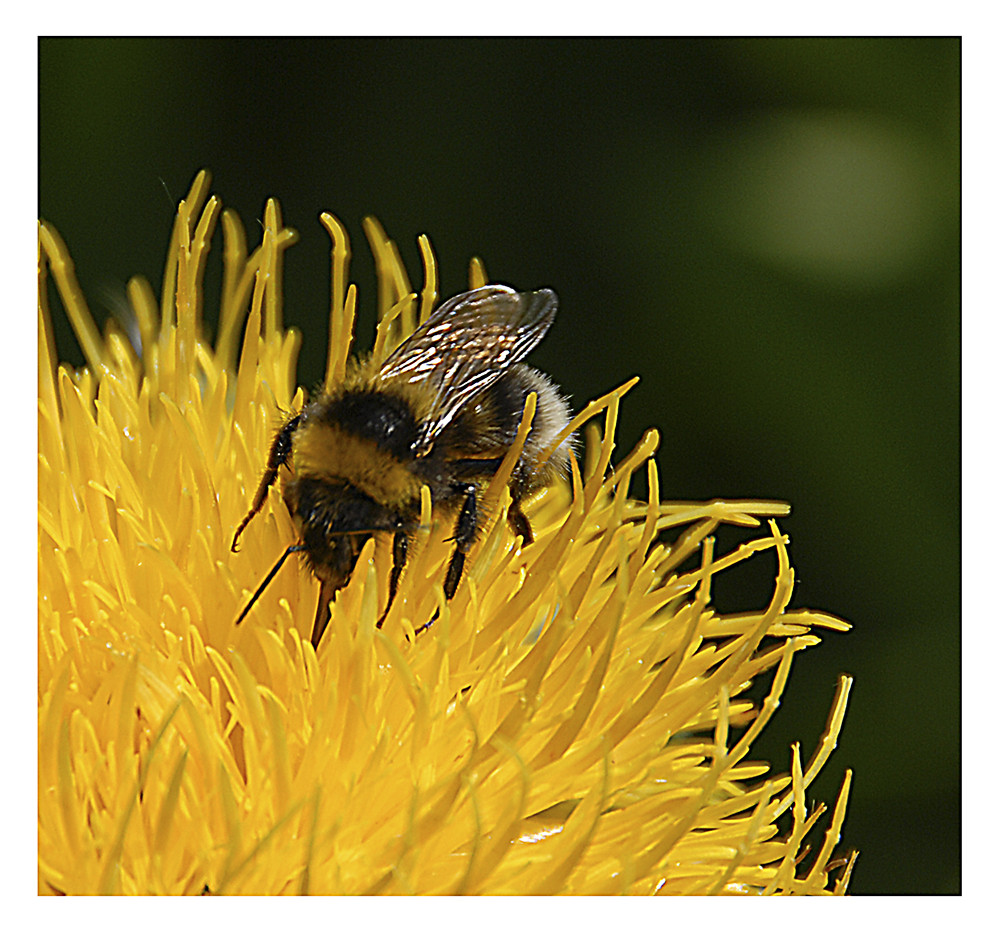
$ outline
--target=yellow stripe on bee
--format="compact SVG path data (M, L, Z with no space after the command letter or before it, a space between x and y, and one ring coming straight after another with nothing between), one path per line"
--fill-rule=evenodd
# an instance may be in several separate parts
M391 454L379 448L375 442L346 432L335 425L311 421L299 428L293 439L293 455L295 470L300 477L346 481L382 505L389 507L399 507L419 500L421 483L406 466Z

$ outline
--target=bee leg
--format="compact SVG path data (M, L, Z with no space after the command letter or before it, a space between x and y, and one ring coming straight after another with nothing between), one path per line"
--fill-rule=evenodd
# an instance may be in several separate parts
M465 501L457 521L453 539L456 545L447 570L444 586L445 597L449 600L454 596L462 576L466 555L475 537L477 525L476 485L470 483L460 487L465 496Z
M375 627L381 628L396 595L399 580L406 562L408 543L408 538L405 531L397 530L394 535L393 542L393 563L389 580L389 588L388 599L385 608Z
M239 525L234 535L231 547L231 552L237 552L237 543L243 531L252 519L262 508L266 500L269 489L276 479L279 468L286 463L292 448L292 436L302 417L298 415L288 421L275 437L269 453L266 470L262 477L250 509Z
M331 617L330 604L338 588L332 584L325 581L321 581L321 588L315 616L311 639L313 649L317 649L322 636L328 625Z
M513 533L522 537L523 545L530 545L535 541L530 523L520 506L519 499L513 499L508 509L507 519Z
M447 600L451 600L458 588L463 572L466 555L475 538L478 522L476 497L477 487L471 483L457 486L456 490L465 494L465 501L456 523L455 532L452 539L456 545L447 569L444 585L444 593ZM418 634L430 627L439 616L436 610L431 619L413 633Z

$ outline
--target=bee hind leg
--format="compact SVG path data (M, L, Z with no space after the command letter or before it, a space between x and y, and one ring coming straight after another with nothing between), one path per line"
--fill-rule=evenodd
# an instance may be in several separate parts
M534 538L532 529L529 520L521 508L519 500L515 498L512 500L507 512L507 519L513 533L522 537L523 545L527 546L534 542Z

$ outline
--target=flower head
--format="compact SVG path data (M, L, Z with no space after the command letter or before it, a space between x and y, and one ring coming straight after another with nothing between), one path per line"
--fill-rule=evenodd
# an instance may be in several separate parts
M223 211L224 275L217 339L208 343L202 328L202 272L220 209L203 172L178 210L160 300L141 278L128 283L138 339L113 326L102 336L93 323L59 234L43 222L39 240L39 891L49 893L843 893L854 861L832 860L845 814L849 772L818 849L804 861L804 839L825 810L806 811L805 790L836 745L850 681L842 679L826 733L805 768L795 747L787 776L747 757L775 709L796 653L818 643L817 629L847 630L846 623L820 612L788 609L794 577L776 520L788 507L766 502L660 503L653 431L612 467L616 416L629 383L585 407L572 426L589 424L586 447L567 484L547 489L527 505L536 542L521 547L502 518L509 501L503 470L486 495L491 520L472 552L462 586L449 602L441 589L450 546L425 494L421 526L391 611L377 627L387 594L392 545L379 538L366 544L317 650L308 642L319 587L308 571L290 565L277 574L242 625L233 624L241 606L297 532L276 488L232 555L228 546L254 492L276 427L305 402L294 376L299 336L281 323L282 252L296 237L268 202L262 242L250 253L238 217ZM437 303L435 259L423 237L424 287L415 294L393 244L371 220L366 228L379 267L380 319L373 352L386 353ZM333 242L328 386L344 378L353 334L355 286L347 286L349 242L337 219L322 215ZM712 577L741 560L777 561L777 583L767 609L723 616L711 608ZM48 305L50 275L88 362L79 372L56 364ZM758 528L763 531L731 553L716 553L713 532L722 523ZM770 694L759 708L743 696L752 679L771 676ZM632 500L628 487L638 471L648 477L648 501ZM483 266L472 263L470 288L486 283ZM433 629L413 634L437 610Z

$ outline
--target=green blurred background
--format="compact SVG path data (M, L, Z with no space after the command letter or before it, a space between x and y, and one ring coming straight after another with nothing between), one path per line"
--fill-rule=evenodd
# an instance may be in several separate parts
M636 373L643 378L623 406L619 435L623 452L652 424L661 430L660 485L665 498L760 497L791 501L794 514L784 522L798 579L794 604L832 611L856 626L797 659L781 709L753 754L788 770L790 741L800 740L807 758L825 725L838 672L857 677L840 746L809 796L833 804L844 768L854 768L854 785L842 847L860 847L853 893L940 893L960 891L959 584L959 228L960 46L958 39L280 40L48 39L40 41L40 215L60 229L75 258L81 283L100 317L131 274L143 273L158 287L175 206L200 167L213 171L213 192L241 214L255 244L264 198L274 195L302 241L286 254L286 320L305 331L299 381L311 386L322 374L328 301L328 238L316 219L323 209L336 213L350 229L361 301L360 342L369 341L375 310L374 277L359 221L373 213L397 241L415 283L421 279L416 235L428 232L440 259L443 295L464 290L468 257L481 255L491 277L527 289L550 285L560 294L561 316L533 358L581 404ZM715 595L722 610L764 605L773 579L773 564L758 563L720 583ZM83 363L66 326L58 321L62 358ZM207 294L217 294L221 248L215 246Z

